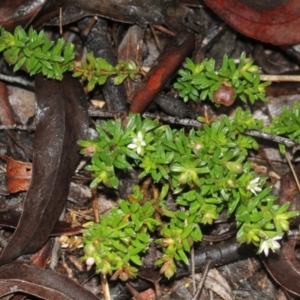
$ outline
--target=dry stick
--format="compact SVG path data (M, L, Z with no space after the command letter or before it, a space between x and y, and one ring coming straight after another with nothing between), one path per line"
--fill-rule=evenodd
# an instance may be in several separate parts
M26 79L19 77L13 76L2 74L0 74L0 80L6 81L7 82L20 84L20 85L32 88L35 86L34 81L30 81Z
M208 258L204 269L201 281L200 280L199 284L197 288L197 291L193 296L191 300L198 300L200 295L205 281L207 276L208 272L209 271L212 260L211 258Z
M299 182L298 177L296 174L294 167L291 162L291 158L288 152L285 152L285 157L288 163L294 178L299 191L300 191L300 186Z
M193 247L192 245L190 254L191 256L191 275L192 279L193 295L196 291L196 287L195 270L195 260L194 256L195 258L194 251L194 245Z
M101 283L101 287L104 299L107 300L111 300L110 292L108 283L106 275L105 275L101 273L100 272Z
M127 288L134 297L136 300L144 300L144 299L137 290L132 287L129 283L126 283L126 286Z
M99 223L99 214L98 201L97 192L97 188L92 188L91 193L92 191L92 203L94 218L95 223Z
M62 7L59 7L59 32L61 36L63 33L63 28L62 13Z
M154 38L155 42L156 45L159 51L162 52L163 50L163 48L159 39L156 32L155 32L154 28L150 25L150 29Z
M300 75L275 75L261 74L260 77L261 80L263 81L280 82L300 82Z

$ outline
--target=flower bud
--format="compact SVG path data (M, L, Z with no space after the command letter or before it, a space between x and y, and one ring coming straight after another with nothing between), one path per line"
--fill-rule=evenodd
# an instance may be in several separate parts
M233 104L235 100L236 95L234 87L223 85L222 86L215 91L214 90L213 97L213 101L217 104L221 104L225 106L229 106Z
M243 171L243 167L241 163L237 162L227 162L226 165L229 170L233 173L237 174L241 174Z
M181 185L183 185L187 183L188 179L188 177L189 177L187 172L183 172L185 173L180 174L178 178L178 183Z
M249 67L247 71L254 74L259 72L259 67L256 65L251 65L253 66Z
M90 243L91 244L86 244L84 247L84 251L87 256L92 256L94 253L96 249L95 249L94 245Z

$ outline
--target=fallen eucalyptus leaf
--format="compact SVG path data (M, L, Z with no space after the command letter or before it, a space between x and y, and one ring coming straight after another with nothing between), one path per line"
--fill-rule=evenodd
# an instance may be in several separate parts
M17 228L10 241L0 257L0 265L8 263L23 254L34 253L45 244L59 217L64 207L66 202L71 178L79 159L79 150L77 146L77 140L84 138L88 128L88 119L86 114L87 108L86 109L85 95L82 86L78 81L67 74L62 81L48 80L40 75L37 75L35 84L36 88L37 104L36 116L37 124L33 145L33 170L31 183L25 198L23 212Z
M36 296L43 299L75 300L94 300L99 299L97 296L67 277L59 274L51 270L44 270L28 262L13 262L0 267L0 297L13 294L13 293L20 292Z

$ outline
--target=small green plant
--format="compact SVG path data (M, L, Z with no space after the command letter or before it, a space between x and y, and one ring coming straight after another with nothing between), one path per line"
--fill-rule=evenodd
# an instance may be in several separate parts
M88 265L96 264L96 271L105 275L114 273L113 277L125 280L137 274L137 267L142 264L141 255L146 252L151 242L154 230L157 237L154 241L160 248L162 255L156 262L167 278L171 277L176 270L176 259L188 263L188 254L192 245L202 239L202 227L211 225L225 209L228 215L235 217L237 225L237 240L242 243L251 243L258 247L258 252L267 254L269 250L277 250L280 246L277 241L289 227L288 219L298 215L298 212L288 212L288 204L280 206L275 203L275 197L270 194L270 187L265 187L265 180L252 171L247 159L249 149L257 149L258 145L254 139L244 134L244 130L251 129L263 130L263 123L253 119L250 112L238 109L233 119L224 116L198 130L174 129L167 125L160 125L157 120L143 119L138 115L129 115L126 120L109 120L96 125L99 138L92 140L79 141L83 154L91 157L90 163L86 168L92 172L94 177L90 187L95 187L101 183L112 188L119 188L118 172L135 168L140 170L140 178L151 178L155 187L159 192L158 196L146 201L139 187L135 187L129 199L121 200L118 208L112 209L110 213L102 216L100 223L89 223L84 233L84 259ZM27 71L31 75L41 73L49 78L61 80L64 72L71 71L77 76L88 82L88 89L92 90L96 84L104 84L111 75L116 85L128 78L134 79L140 70L135 63L121 61L115 66L110 65L106 60L87 54L87 61L78 66L74 64L74 45L65 43L61 38L55 42L48 40L43 31L38 33L31 28L27 34L21 27L17 27L12 35L1 27L0 38L0 50L8 63L14 65L14 71L21 69ZM212 59L196 64L187 58L185 68L179 71L180 77L175 85L184 101L191 99L195 101L208 98L218 104L230 105L238 95L245 103L248 97L252 104L259 99L265 101L265 87L270 83L260 83L258 68L242 54L239 65L235 65L234 61L225 56L220 70L215 71L215 63ZM299 138L298 119L299 107L295 106L292 115L285 110L279 120L275 119L269 130L277 134L287 134L292 138ZM165 199L169 191L175 197L176 209L170 209ZM297 124L290 129L289 122Z
M14 65L14 71L22 69L32 75L40 73L49 78L61 80L64 72L73 71L75 77L81 76L83 79L88 81L88 90L93 90L96 84L104 84L110 76L114 76L114 84L121 84L127 77L134 78L140 70L133 61L126 62L121 60L115 67L102 58L95 58L91 53L87 55L87 61L83 62L79 67L74 64L75 55L74 52L74 44L70 43L65 43L64 39L59 39L55 42L49 40L43 31L37 32L31 27L27 34L21 26L17 26L12 34L1 27L0 44L0 52L3 52L4 57L9 64Z
M91 265L96 264L96 271L104 275L111 274L115 270L114 278L118 278L125 280L136 276L138 269L134 266L142 266L140 254L145 252L149 246L151 239L149 233L153 231L159 224L158 220L154 219L154 209L153 200L143 203L143 195L136 185L134 192L131 196L130 201L121 200L119 203L119 209L113 208L108 215L101 215L101 223L87 223L85 226L89 228L83 232L85 235L85 244L84 249L85 255L82 259L87 261L87 264Z
M257 149L258 145L253 138L243 134L246 129L254 129L261 130L263 126L262 122L253 119L250 112L238 109L233 119L224 116L198 130L173 129L168 125L161 125L155 120L143 119L138 115L129 115L127 121L111 120L102 122L96 126L99 138L94 140L78 142L82 147L82 153L91 157L91 162L85 169L92 171L95 177L90 186L95 186L101 183L117 189L119 183L117 173L121 170L140 169L140 178L151 177L154 185L161 189L158 199L150 200L151 206L158 208L146 217L152 225L151 230L155 230L157 237L155 241L161 249L162 255L156 262L167 277L171 277L176 270L176 259L188 263L188 254L192 245L202 239L201 227L213 224L223 210L227 211L228 216L235 216L237 227L237 240L242 243L252 243L262 252L267 253L268 249L276 250L279 246L277 240L289 227L288 219L297 215L299 212L287 212L288 204L280 206L275 203L276 197L271 195L271 187L265 187L265 180L252 171L247 159L249 149ZM97 262L105 259L104 251L97 250L94 244L101 227L105 231L101 220L100 224L92 223L92 229L88 230L83 240L86 245L92 245L95 252L86 252L85 259L92 255L98 272L105 273L107 269ZM121 214L130 214L130 218L124 218L134 227L138 224L147 234L149 226L140 212L143 208L135 203L134 210L130 200L122 200L120 204ZM169 208L165 200L168 190L174 195L177 206L175 210ZM149 238L140 239L140 254L149 248ZM120 227L119 232L123 239L133 240L125 229ZM114 265L116 274L122 273L125 267ZM128 268L132 260L123 258ZM120 217L114 209L113 215ZM133 276L135 272L127 272ZM112 245L111 240L107 244Z
M80 77L87 82L87 87L89 91L93 90L96 85L102 85L112 76L115 84L120 84L127 78L135 79L137 75L141 73L140 69L134 61L119 61L115 67L102 58L95 58L92 53L87 54L86 60L78 65L74 63L74 45L71 43L65 43L64 39L59 39L55 42L48 39L43 31L37 32L31 27L27 34L22 27L17 26L12 34L1 27L0 38L0 52L3 52L4 57L9 64L14 65L14 71L21 69L26 70L31 76L40 73L50 78L61 80L64 72L72 71L75 77ZM237 96L244 101L248 98L252 104L259 99L265 101L265 88L269 83L261 83L260 79L258 66L253 65L253 60L246 61L246 56L244 52L240 58L240 62L237 66L233 60L225 55L220 69L216 71L214 59L206 59L199 63L195 63L187 57L185 67L178 72L180 76L174 86L174 87L179 90L179 94L185 102L189 99L196 101L208 98L218 104L231 105Z
M252 105L258 99L266 102L266 96L265 87L271 83L267 82L261 83L259 73L259 67L253 64L253 59L246 61L246 54L242 52L238 66L235 64L234 60L225 55L221 67L217 70L215 70L215 59L205 59L200 63L194 63L191 59L187 58L184 67L178 71L180 76L174 84L174 88L178 90L180 95L185 102L189 100L198 101L208 98L217 104L221 104L229 106L233 103L236 97L239 97L242 101L247 102L247 97Z
M300 145L300 108L298 102L294 102L293 107L291 110L286 107L284 107L282 111L279 115L275 116L271 123L269 127L264 130L268 133L276 135L282 135L286 136ZM282 154L284 154L286 150L284 145L279 145L279 148Z

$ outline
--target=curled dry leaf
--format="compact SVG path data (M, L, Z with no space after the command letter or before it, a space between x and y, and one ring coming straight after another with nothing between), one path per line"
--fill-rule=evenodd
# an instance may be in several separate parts
M204 284L206 288L211 290L218 295L221 299L228 300L232 300L234 299L232 291L229 285L226 280L217 270L218 269L213 269L209 270L207 278Z
M0 267L0 296L10 295L17 292L20 292L36 296L42 299L79 300L95 300L100 298L76 283L72 280L51 270L45 270L35 266L33 264L25 262L14 262Z
M272 0L268 1L246 0L205 0L206 4L228 24L238 31L245 35L263 42L282 46L295 44L300 42L300 31L298 30L300 23L300 2L297 0Z
M79 150L77 146L77 140L84 138L88 128L87 107L85 95L81 83L67 73L62 81L48 80L40 75L37 75L35 84L36 88L37 106L36 116L37 124L33 145L33 170L31 183L25 198L23 211L17 228L10 241L0 257L0 264L8 263L25 253L33 253L40 249L45 243L58 220L66 202L71 178L79 159Z
M27 26L29 23L48 0L12 0L14 1L8 0L1 0L0 21L0 25L4 27L4 28L8 30L12 30L18 25Z
M5 155L0 155L1 158L6 161L6 186L9 193L14 193L22 191L27 191L29 187L31 179L32 169L32 164L27 162L23 162L18 160L15 160Z
M297 238L292 238L290 239L283 239L280 251L276 252L270 252L268 256L262 255L260 256L267 270L276 282L285 289L294 294L300 297L300 288L299 284L300 278L300 262L297 253L299 249L299 242ZM281 185L279 195L279 202L281 205L287 202L291 203L290 210L299 210L299 198L298 200L299 191L295 180L291 171L287 173L284 174L280 180ZM300 165L297 165L294 170L299 180L300 178ZM299 226L299 217L295 217L291 222L291 223Z
M272 252L267 256L260 255L265 266L269 273L277 283L285 289L294 294L300 297L300 288L299 284L300 276L300 263L298 259L297 260L296 250L299 246L296 239L291 239L283 241L282 246L279 252Z

